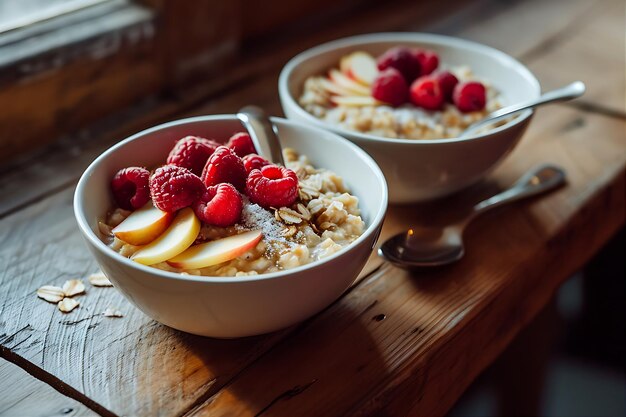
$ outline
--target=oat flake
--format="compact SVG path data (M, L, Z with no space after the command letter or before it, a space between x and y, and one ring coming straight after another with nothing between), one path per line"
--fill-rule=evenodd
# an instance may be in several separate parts
M102 272L96 272L98 273L91 274L88 278L89 282L94 286L99 287L109 287L114 286Z
M286 228L281 232L282 236L286 237L290 237L296 234L298 230L297 229L296 227L292 225Z
M113 228L105 223L101 221L98 222L98 226L100 233L104 236L113 236L112 230Z
M64 298L65 294L62 288L54 286L49 285L45 285L37 290L37 296L49 302L53 303L57 303Z
M123 313L120 311L112 307L107 307L103 313L103 315L106 317L123 317Z
M73 280L69 280L64 283L63 287L63 291L66 297L72 297L75 295L81 294L85 292L85 287L81 279L74 279Z
M59 310L64 313L68 313L70 312L74 309L79 306L79 302L74 299L70 298L65 298L59 302L58 305Z
M297 224L301 223L303 219L302 218L300 213L296 212L295 211L285 207L278 210L278 214L281 219L288 224Z

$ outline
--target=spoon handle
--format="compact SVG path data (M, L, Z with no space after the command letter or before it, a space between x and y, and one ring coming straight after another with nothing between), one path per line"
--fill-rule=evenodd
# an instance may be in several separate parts
M512 186L508 189L475 205L473 211L471 219L482 213L490 209L515 201L540 194L553 189L565 183L566 179L566 175L563 169L557 166L551 165L541 165L528 172L524 175Z
M254 144L260 155L275 164L285 165L283 158L281 146L278 140L274 127L269 118L262 109L256 106L245 106L237 113L237 117L247 129Z
M483 119L472 124L463 132L461 136L467 136L478 129L510 115L526 109L557 101L563 101L573 99L582 95L585 91L585 84L580 81L577 81L558 89L550 91L542 95L538 98L519 103L496 110Z

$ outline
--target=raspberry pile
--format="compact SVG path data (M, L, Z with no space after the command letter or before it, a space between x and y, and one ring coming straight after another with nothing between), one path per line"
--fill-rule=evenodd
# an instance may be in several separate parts
M253 143L248 133L235 133L224 146L215 141L195 136L188 136L177 141L167 158L166 165L157 168L151 173L146 168L130 167L119 170L114 176L111 182L111 190L118 206L126 210L134 210L142 207L151 199L155 207L166 212L174 212L187 207L191 207L199 219L206 224L221 227L227 227L240 222L243 206L244 194L253 202L267 209L293 205L298 196L298 179L296 173L284 167L274 165L257 154Z
M372 97L395 107L408 102L427 110L441 110L446 102L454 104L463 113L484 110L486 103L486 94L485 87L479 82L474 81L466 82L460 82L451 72L444 70L437 70L439 66L439 56L433 51L417 48L411 48L401 46L390 49L378 57L376 61L379 72L372 84Z

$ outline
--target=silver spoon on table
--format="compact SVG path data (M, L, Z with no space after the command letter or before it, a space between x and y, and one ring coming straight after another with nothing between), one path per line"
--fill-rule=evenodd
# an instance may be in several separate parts
M542 165L526 173L512 186L508 189L475 205L470 213L465 219L444 228L430 228L412 229L394 236L383 243L378 251L379 255L395 265L408 269L422 267L431 267L445 265L456 261L462 258L465 252L462 237L464 230L469 223L481 214L489 210L502 205L549 191L565 183L566 175L561 168L551 165Z
M469 136L476 132L476 131L515 113L519 112L523 110L558 101L564 101L580 97L585 91L585 84L580 81L575 81L567 86L545 93L538 98L515 104L502 108L491 113L484 118L470 125L458 136L462 138Z
M256 148L261 156L275 164L285 165L282 153L282 149L274 126L267 115L260 107L254 106L245 106L237 112L237 117L246 128Z

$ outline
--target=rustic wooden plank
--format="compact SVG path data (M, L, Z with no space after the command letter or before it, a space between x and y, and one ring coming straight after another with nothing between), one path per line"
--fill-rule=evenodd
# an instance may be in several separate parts
M528 0L517 2L511 6L484 4L479 3L467 9L464 14L459 14L443 20L432 27L433 31L462 37L492 46L516 57L529 66L541 83L544 91L556 88L580 78L587 84L588 91L576 104L617 115L626 116L626 82L624 77L626 40L624 33L624 16L626 12L626 4L620 0L573 0L566 3L559 1ZM463 19L477 19L478 23L470 26L459 25L456 29L448 30Z
M541 199L511 207L477 221L467 230L467 257L454 266L412 274L386 265L299 332L285 340L238 376L236 380L195 410L190 415L392 415L443 415L476 375L497 356L519 331L546 303L561 282L583 265L624 222L626 163L621 132L626 123L561 107L546 115L541 114L522 145L492 177L501 185L508 184L533 164L549 161L564 166L570 175L567 187ZM413 224L428 224L431 220L413 207L391 207L383 234L388 235ZM470 208L469 199L462 204L466 209ZM440 201L440 211L449 205Z
M558 41L548 42L528 56L529 67L538 75L545 89L555 88L579 78L587 84L588 92L579 100L592 108L626 117L626 53L626 37L624 33L626 9L626 3L621 0L603 0L595 3L593 8L586 14L584 19L577 20L573 29L559 35Z
M87 295L78 297L81 304L77 311L64 316L54 306L36 298L35 290L44 284L60 285L67 279L83 277L97 270L97 266L85 248L76 228L71 209L73 192L70 188L3 220L0 224L0 263L8 265L0 274L0 295L4 300L0 307L0 346L0 355L12 360L17 355L63 381L62 389L72 388L101 404L106 410L121 414L153 415L158 410L169 416L192 406L197 396L215 391L237 372L278 341L288 335L289 330L268 335L234 341L211 340L174 331L151 320L132 306L113 288L93 288L87 284ZM119 319L105 318L100 315L109 306L121 309L126 317ZM44 233L46 238L34 245L21 237ZM127 386L129 375L132 380L139 376L132 389ZM159 374L152 374L153 367L159 367ZM106 390L101 390L105 381L109 381ZM377 267L376 263L366 270L371 271ZM216 363L209 365L215 358L219 358Z
M547 43L556 41L576 31L579 22L586 19L590 10L603 0L575 0L559 1L524 0L517 1L482 3L478 2L468 5L464 11L434 24L430 30L437 33L453 35L485 44L503 51L524 61L529 53ZM467 21L474 22L468 26Z
M39 368L44 380L81 401L98 403L98 411L112 415L175 415L193 407L199 399L216 392L236 374L281 339L287 336L294 328L272 334L233 341L214 340L177 332L153 321L134 308L114 288L93 288L86 282L87 294L77 298L81 304L77 310L67 315L60 313L55 306L36 298L35 290L43 285L61 285L65 280L84 277L97 270L97 266L85 247L76 227L71 208L73 191L71 187L0 221L0 264L7 266L0 274L0 356L20 364ZM124 314L124 318L106 318L101 314L109 306L120 309ZM39 236L34 243L29 236Z
M23 416L36 417L72 417L97 416L96 413L75 400L67 397L55 390L45 383L36 379L17 366L0 358L0 417L7 417Z
M0 310L0 354L17 356L50 374L50 381L69 389L80 399L89 398L114 414L153 415L159 410L164 415L179 413L209 398L276 343L287 336L286 332L235 341L218 341L186 335L156 324L131 307L113 288L88 288L87 295L80 297L81 308L65 317L52 306L36 298L34 292L41 284L60 284L66 279L85 276L97 268L81 241L71 214L72 188L0 220L0 263L7 266L0 274L0 296L3 301ZM492 276L477 273L484 268L502 279L509 276L517 252L530 256L531 249L561 226L616 176L624 156L615 150L622 146L620 131L625 122L557 106L550 114L539 115L523 144L494 176L500 184L507 184L537 160L558 162L569 168L572 187L537 203L531 214L526 214L523 209L508 209L497 225L484 221L470 229L468 262L438 276L451 287L466 283L454 281L455 271L462 271L466 280ZM419 208L396 208L390 211L383 236L387 236L413 222L436 220L436 216L425 213L439 211L453 202L463 209L467 209L474 193L479 196L493 191L494 183L486 182L471 191L440 203ZM465 308L457 294L441 293L438 300L448 300L448 313L454 318L452 310ZM127 315L121 319L110 319L97 315L110 305L117 306ZM488 299L495 287L475 285L479 287L481 299ZM494 248L509 248L497 257L489 257ZM517 233L503 234L501 228L509 226ZM364 290L353 297L364 297L373 292ZM326 311L321 322L327 323L332 314ZM327 329L314 337L330 334L335 330ZM492 236L492 242L481 241L481 236ZM484 264L486 259L495 261L495 265ZM404 285L404 278L398 277L398 285ZM319 343L335 343L322 338ZM619 207L619 201L610 205Z
M133 323L120 325L118 321L105 321L100 317L89 318L89 313L110 304L124 305L121 297L112 290L100 294L94 304L86 302L95 291L88 294L77 316L60 317L53 307L35 299L32 293L37 286L57 279L61 280L90 272L94 266L77 237L71 218L70 198L71 189L24 211L8 217L0 225L0 263L10 265L0 281L4 283L10 280L10 285L2 284L4 304L0 312L0 344L5 345L6 338L14 335L6 345L17 355L47 370L66 365L66 371L61 371L63 384L89 396L114 411L133 409L132 413L149 415L161 406L164 414L171 410L183 411L208 398L241 370L283 337L279 334L253 341L221 344L189 338L155 325L137 312L130 311L125 319ZM555 117L550 124L541 113L529 134L540 128L548 142L562 136L572 141L572 131L577 141L602 138L600 145L602 159L609 153L619 154L613 145L604 148L604 129L619 133L625 126L617 121L593 116L587 113L562 110L567 116ZM192 111L194 113L232 111L238 108L243 97L252 97L277 110L275 91L275 68L239 89ZM567 201L575 210L595 194L605 195L598 188L614 177L614 172L602 171L599 181L583 191L578 202ZM473 192L484 195L495 187L487 182L471 191L446 200L445 204L457 203L467 208ZM574 162L590 151L586 145L576 151L562 145L551 150L565 154ZM527 166L498 170L494 177L505 185ZM52 235L31 249L26 243L14 244L22 236L36 234ZM70 375L82 361L77 358L95 361L88 375ZM42 318L40 311L46 307L43 326L32 329L13 325ZM582 180L612 165L603 163L581 172ZM60 187L70 185L77 172L77 165L64 172L68 175ZM407 225L388 221L385 230L387 234ZM54 255L72 253L69 262L54 261ZM118 384L101 393L106 376ZM419 210L428 220L436 218L431 211L426 208ZM146 371L151 367L162 369L164 375L152 375ZM99 154L98 145L89 148L92 156ZM78 317L71 321L86 320L75 324L64 323L70 317ZM506 334L496 345L495 350L508 339ZM524 226L535 227L534 217L529 223L522 221ZM59 152L58 167L63 167L63 155ZM132 380L138 371L144 375L137 381ZM150 404L149 395L161 398ZM29 257L40 264L29 266ZM34 334L33 345L27 339L29 334ZM15 324L6 317L19 317ZM16 316L7 315L13 311L22 311ZM401 209L397 216L408 214ZM598 239L602 240L604 234L599 232ZM532 316L532 307L525 312ZM86 347L73 346L84 342ZM506 238L497 243L507 244ZM44 356L42 346L48 347ZM15 292L21 295L16 302ZM124 327L116 330L114 325ZM81 164L91 159L86 157ZM174 403L167 403L173 397Z
M278 334L247 339L234 343L197 337L171 330L154 322L135 309L114 288L94 288L87 284L87 294L78 298L82 305L74 312L64 316L53 305L36 298L34 291L43 284L61 284L67 279L86 276L97 269L79 236L71 210L72 190L69 189L4 220L0 226L0 263L8 266L0 274L2 301L0 309L0 354L12 361L15 354L64 382L60 389L70 387L95 401L107 410L120 415L174 415L191 406L200 393L230 378L229 372L234 372L264 351ZM108 306L115 306L125 314L124 318L107 318L100 315ZM35 243L23 237L39 236Z

